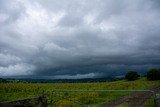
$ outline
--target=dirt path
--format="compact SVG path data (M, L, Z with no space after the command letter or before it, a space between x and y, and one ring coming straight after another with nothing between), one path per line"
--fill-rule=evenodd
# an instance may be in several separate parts
M101 106L104 107L115 107L121 104L126 104L130 107L138 107L142 106L144 102L150 98L152 95L153 97L153 93L149 92L134 92L130 94L131 95L125 96L123 97L113 101L105 104ZM160 91L160 86L156 86L151 89L156 92ZM160 102L159 100L158 104Z
M121 104L126 104L130 107L139 107L148 99L152 96L152 93L150 92L135 92L129 95L130 96L125 96L119 99L113 101L109 103L102 105L102 107L114 107Z

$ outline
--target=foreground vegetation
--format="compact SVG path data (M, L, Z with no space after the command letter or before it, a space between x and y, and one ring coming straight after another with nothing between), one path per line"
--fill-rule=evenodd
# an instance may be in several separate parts
M133 81L129 81L123 80L111 82L93 83L0 83L0 102L7 101L15 100L25 98L34 97L32 96L37 96L43 93L50 93L54 90L58 89L73 90L130 90L149 89L155 85L160 84L160 81L147 81L146 78L141 78L141 79ZM92 92L85 94L87 93L77 93L73 92L71 93L61 93L61 95L67 96L71 98L71 100L77 100L79 101L88 104L86 103L100 104L100 103L112 100L124 95L128 93L120 93L117 95L113 95L116 93L102 93ZM49 94L49 99L53 97L55 97L55 98L60 100L55 103L59 105L59 103L63 104L67 104L71 103L64 99L63 100L58 96L51 94ZM92 98L88 100L87 99L87 98Z

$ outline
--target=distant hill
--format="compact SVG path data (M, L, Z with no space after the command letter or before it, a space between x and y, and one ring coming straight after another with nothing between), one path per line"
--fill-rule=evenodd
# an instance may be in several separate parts
M99 82L114 81L124 79L124 77L115 76L117 77L112 77L98 78L92 78L78 79L40 79L26 78L21 78L17 79L9 78L3 79L5 78L0 78L0 82L2 83L2 82L6 83L7 82L19 82L34 83L80 83L95 82Z

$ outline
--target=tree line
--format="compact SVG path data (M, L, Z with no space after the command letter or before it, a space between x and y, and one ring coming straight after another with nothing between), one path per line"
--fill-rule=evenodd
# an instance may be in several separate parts
M146 74L145 77L147 77L147 80L160 80L160 69L152 68L154 69L150 69ZM139 72L134 71L130 71L125 75L125 79L131 81L136 80L141 76L137 73Z

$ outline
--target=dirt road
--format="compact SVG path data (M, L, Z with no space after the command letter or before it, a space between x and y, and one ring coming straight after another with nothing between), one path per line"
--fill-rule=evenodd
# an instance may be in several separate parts
M146 101L152 97L153 95L153 93L151 92L134 92L130 94L130 95L122 97L113 101L102 105L102 107L116 107L116 106L124 104L125 105L131 107L139 107L143 105L145 101ZM152 88L152 90L158 93L160 90L160 86L156 86ZM157 101L157 107L159 102L160 105L160 99L158 100Z
M125 96L123 97L118 99L106 104L102 105L102 107L116 107L117 105L124 104L128 105L130 107L139 107L147 100L152 96L152 93L150 92L135 92L127 96Z

